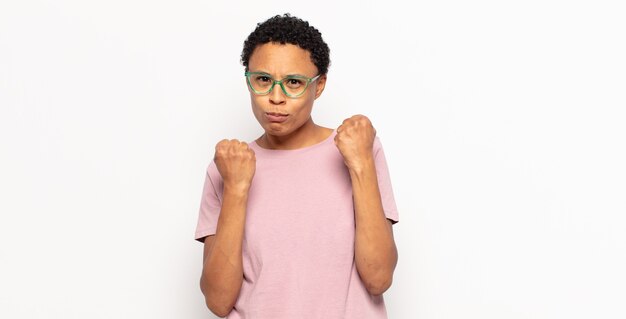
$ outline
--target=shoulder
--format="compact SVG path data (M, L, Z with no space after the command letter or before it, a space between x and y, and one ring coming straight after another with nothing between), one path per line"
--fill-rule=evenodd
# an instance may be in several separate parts
M212 160L209 164L206 169L206 173L209 178L215 187L217 185L222 181L221 175L218 170L214 160Z
M383 147L382 144L380 137L377 134L374 138L373 145L373 150L374 154L376 154L380 151L381 151Z

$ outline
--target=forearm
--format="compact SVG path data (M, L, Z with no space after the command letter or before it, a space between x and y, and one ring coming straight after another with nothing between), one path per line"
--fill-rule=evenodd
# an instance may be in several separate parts
M360 168L350 169L354 201L356 230L355 237L355 262L360 276L371 294L378 295L387 290L391 284L394 270L397 262L397 252L391 227L384 214L376 173L375 164L373 158L368 158Z
M236 190L225 188L213 246L205 260L201 280L201 289L205 297L207 305L214 313L225 316L235 304L243 281L242 247L248 191Z

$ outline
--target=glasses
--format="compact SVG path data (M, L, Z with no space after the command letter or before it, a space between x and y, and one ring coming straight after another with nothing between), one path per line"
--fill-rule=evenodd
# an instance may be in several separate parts
M319 78L321 74L319 74L312 78L300 75L291 75L286 77L281 80L274 80L271 75L264 72L244 72L249 86L254 93L258 95L264 95L270 93L276 84L279 84L286 96L293 98L301 96L306 90L309 84Z

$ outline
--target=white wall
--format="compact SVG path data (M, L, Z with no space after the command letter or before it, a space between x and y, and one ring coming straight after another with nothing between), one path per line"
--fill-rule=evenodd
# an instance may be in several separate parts
M626 240L625 97L626 77L625 12L616 1L434 1L414 3L396 1L326 2L261 1L246 5L187 0L183 1L12 1L0 1L0 318L209 318L199 288L202 246L193 240L204 172L221 138L254 139L262 131L252 115L239 59L243 41L259 21L287 11L316 25L330 45L332 62L327 89L316 104L313 116L318 124L335 128L348 116L359 113L370 116L385 147L401 219L394 229L400 256L392 287L385 295L390 318L446 319L451 318L624 318L626 294Z

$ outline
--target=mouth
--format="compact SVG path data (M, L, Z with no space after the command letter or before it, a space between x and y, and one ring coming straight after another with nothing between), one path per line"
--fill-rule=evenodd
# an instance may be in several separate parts
M266 112L267 115L278 116L287 116L288 114L283 113L271 112Z
M272 112L265 112L266 118L269 122L280 123L284 122L288 118L288 114Z

